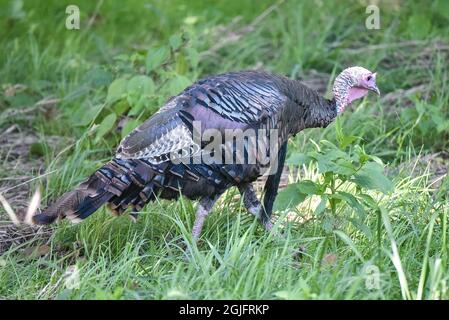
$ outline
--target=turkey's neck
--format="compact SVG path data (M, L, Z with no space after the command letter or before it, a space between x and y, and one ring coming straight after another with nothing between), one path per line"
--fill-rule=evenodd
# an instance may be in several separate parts
M292 100L292 105L289 106L288 117L292 117L287 120L290 126L290 133L293 135L306 128L326 127L337 117L337 107L335 99L331 100L324 98L315 91L305 86L298 81L291 81L289 85L290 97Z

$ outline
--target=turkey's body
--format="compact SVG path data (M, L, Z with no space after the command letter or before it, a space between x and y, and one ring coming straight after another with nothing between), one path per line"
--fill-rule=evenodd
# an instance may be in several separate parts
M244 197L245 206L256 215L261 207L251 187L251 182L255 181L272 163L261 162L259 157L255 157L256 161L250 163L207 163L203 161L195 162L195 157L201 156L208 142L195 140L193 132L203 134L212 129L226 137L227 130L252 130L271 139L270 130L276 129L275 151L267 144L263 144L266 155L275 155L277 170L269 176L265 192L270 193L264 206L270 209L259 217L265 222L270 215L284 161L288 138L305 128L326 126L336 117L335 102L323 98L298 82L287 78L254 71L245 71L213 76L199 81L168 101L159 111L125 138L117 149L116 157L94 173L89 179L74 190L64 195L54 204L33 218L36 223L51 223L58 217L68 217L76 221L86 218L106 202L114 212L121 213L131 206L133 212L140 211L144 205L158 197L165 199L175 199L181 194L191 199L201 199L197 217L207 215L216 199L230 186L237 186ZM172 154L179 154L181 158L188 161L173 161ZM255 152L245 143L245 155ZM227 150L232 154L236 153L233 143Z

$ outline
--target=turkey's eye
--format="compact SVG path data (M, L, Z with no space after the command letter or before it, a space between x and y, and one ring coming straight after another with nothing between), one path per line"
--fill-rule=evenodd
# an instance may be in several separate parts
M371 81L372 77L371 75L366 78L368 79L366 80Z

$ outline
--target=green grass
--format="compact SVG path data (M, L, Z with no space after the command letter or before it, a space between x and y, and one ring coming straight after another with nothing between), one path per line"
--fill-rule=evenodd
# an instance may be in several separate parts
M360 145L370 154L383 159L388 177L394 182L394 191L386 194L371 191L379 209L366 208L367 213L362 222L370 231L372 237L349 221L356 214L351 206L339 203L338 210L325 209L322 215L313 215L313 198L289 212L276 212L278 230L284 237L266 233L234 198L236 191L231 189L207 219L200 242L196 245L190 236L196 204L183 198L175 202L160 201L147 205L136 224L126 217L113 218L103 209L78 226L64 222L52 227L48 253L40 257L27 254L25 249L40 245L30 241L11 247L0 256L0 297L27 299L212 299L449 299L449 276L448 243L449 179L438 173L434 162L419 159L449 150L449 71L448 58L449 34L446 1L414 2L396 1L381 3L381 30L365 30L365 5L363 1L284 1L260 22L257 17L274 2L258 1L255 9L252 1L132 1L124 7L120 1L48 1L40 7L37 2L0 0L0 81L2 92L0 99L0 135L14 124L23 132L36 134L33 152L21 156L36 165L30 169L35 177L39 166L48 174L27 184L31 191L41 187L44 203L52 200L78 183L111 157L122 134L113 130L99 134L107 115L115 114L119 117L135 110L131 117L136 125L156 110L187 81L191 82L209 74L257 67L298 78L313 70L332 75L351 65L360 65L378 72L378 83L384 99L369 97L348 109L339 121L344 134L357 137L344 151L348 152ZM108 88L114 79L126 78L145 73L153 80L155 88L147 97L143 109L130 95L107 104ZM334 124L323 130L313 129L297 135L290 143L289 153L308 152L315 148L313 142L325 139L337 144L337 130ZM157 70L147 70L147 54L169 44L172 36L183 34L182 43ZM65 9L68 4L77 4L81 11L81 30L65 30ZM79 271L79 289L66 289L63 276L68 267L75 265ZM302 168L301 177L317 182L323 179L315 165ZM19 175L18 171L4 169L11 160L0 158L0 188L4 179ZM369 288L369 267L379 270L379 288ZM36 102L49 98L60 99L56 106L44 110L35 106ZM211 52L207 50L227 38L228 31L242 36ZM12 95L3 94L14 84L23 84L27 88ZM91 25L87 23L95 10L98 14ZM258 21L249 32L243 28ZM59 144L50 143L50 137L56 137ZM448 168L448 159L443 157L443 167ZM419 87L407 96L402 92ZM301 256L297 254L299 248L305 248ZM346 191L353 192L349 184Z

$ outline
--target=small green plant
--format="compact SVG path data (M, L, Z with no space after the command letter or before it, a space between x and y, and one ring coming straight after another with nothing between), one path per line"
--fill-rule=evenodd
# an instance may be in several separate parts
M93 107L90 111L84 114L79 124L84 127L92 123L96 125L95 143L97 143L115 128L120 118L126 115L127 119L121 131L122 138L155 112L164 104L169 97L178 93L192 83L196 76L188 72L198 64L198 52L189 46L187 41L181 34L174 34L169 39L168 44L151 48L143 52L136 51L131 55L121 54L115 57L114 70L116 77L111 81L109 72L102 69L98 69L88 72L85 77L86 83L95 83L108 84L105 102Z
M289 165L316 167L320 177L316 181L304 180L291 184L280 192L275 203L275 210L283 210L297 206L311 196L318 196L320 200L314 211L314 215L318 217L325 215L326 210L334 217L348 206L357 214L348 218L357 228L371 238L371 231L364 223L368 210L374 211L378 210L378 202L371 194L378 192L386 194L392 191L394 187L392 182L384 173L384 163L377 157L366 153L362 146L356 145L346 152L344 150L355 137L343 135L337 122L337 134L338 146L326 140L322 140L315 150L305 153L294 153L286 160ZM330 229L329 224L325 224L325 229Z

